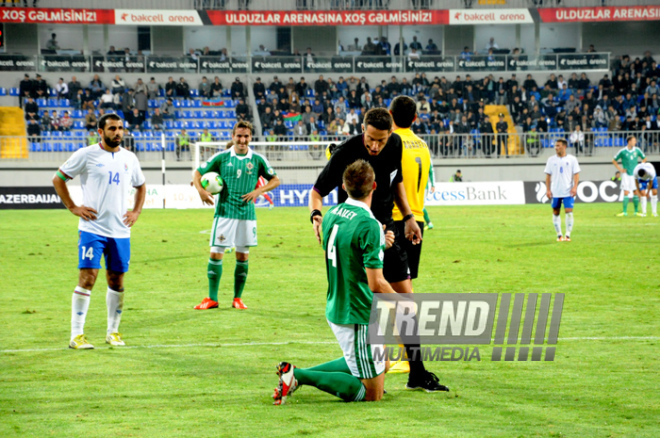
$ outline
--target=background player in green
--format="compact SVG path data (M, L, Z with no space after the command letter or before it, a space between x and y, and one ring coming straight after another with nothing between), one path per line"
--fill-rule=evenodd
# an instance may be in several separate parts
M211 249L207 270L209 282L209 296L194 308L200 310L218 308L218 290L222 273L222 260L226 248L236 247L236 264L234 276L234 298L232 306L238 309L247 309L241 298L247 277L249 248L257 245L257 226L254 202L260 195L277 187L281 183L265 157L251 150L249 146L252 136L252 125L245 121L239 121L233 128L233 147L217 153L195 171L193 177L193 185L198 191L203 202L210 205L214 204L213 196L201 187L201 176L209 171L217 172L224 181L224 187L218 198L216 206L210 242ZM255 189L260 175L269 181L266 185Z
M377 401L382 399L386 362L373 360L373 350L379 346L367 344L369 319L374 293L396 293L384 277L382 272L385 249L393 244L394 233L390 230L386 237L383 233L383 227L370 210L373 192L376 188L375 173L370 164L363 160L357 160L348 166L343 173L343 187L349 199L329 210L322 223L323 246L325 251L328 285L327 294L326 317L342 349L344 357L307 369L298 368L287 362L281 362L276 369L280 379L273 397L276 405L282 404L300 385L310 385L348 401Z
M627 138L627 147L623 148L614 156L613 163L617 170L621 172L622 177L621 188L624 192L623 205L623 211L616 216L627 216L627 208L631 197L633 198L635 215L639 215L638 211L639 201L639 193L636 188L635 181L633 174L634 170L637 165L639 160L646 163L646 155L636 146L637 140L632 136ZM618 164L620 160L621 165Z

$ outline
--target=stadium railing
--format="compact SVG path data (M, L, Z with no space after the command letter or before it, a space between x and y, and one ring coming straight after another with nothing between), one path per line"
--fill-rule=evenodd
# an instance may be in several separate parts
M150 55L145 56L99 55L88 56L78 55L0 55L0 71L42 72L46 71L69 72L95 72L169 73L173 72L207 74L254 73L272 74L283 73L299 74L310 73L373 73L436 72L440 73L463 72L478 72L569 71L610 70L611 53L549 53L533 54L499 55L442 56L438 54L421 53L419 60L401 56L363 56L343 55L314 57L311 62L302 57L257 55L227 58L219 56L201 57L194 59L188 56L178 57Z
M610 132L602 130L584 132L584 141L572 142L570 138L571 134L561 131L542 133L481 134L476 132L463 134L419 134L427 143L434 159L479 159L530 158L547 156L553 154L555 141L561 138L568 140L570 153L580 157L612 157L618 148L626 147L628 136L636 136L639 146L646 154L660 154L660 131L628 131ZM62 162L72 153L88 144L84 136L71 137L52 133L45 137L0 137L0 162ZM262 137L255 137L251 145L258 152L265 154L268 159L278 161L326 161L326 147L332 143L338 144L347 139L348 135L322 136L313 142L307 137L279 137L274 142ZM164 158L168 161L176 160L176 136L167 134L137 133L127 145L133 144L132 148L142 162L158 162ZM183 161L192 161L194 156L194 145L180 153ZM216 152L223 149L229 137L214 143ZM499 156L497 152L498 143L500 148Z

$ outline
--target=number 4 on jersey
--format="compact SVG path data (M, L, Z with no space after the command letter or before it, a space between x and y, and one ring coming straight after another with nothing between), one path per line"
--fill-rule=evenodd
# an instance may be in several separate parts
M335 240L338 230L339 225L335 224L330 235L328 242L327 257L331 262L333 267L337 267L337 259L335 244Z

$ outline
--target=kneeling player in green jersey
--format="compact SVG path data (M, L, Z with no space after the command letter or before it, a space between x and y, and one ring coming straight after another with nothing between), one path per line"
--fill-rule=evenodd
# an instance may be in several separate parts
M279 384L274 393L275 405L284 404L286 398L302 385L309 385L339 397L345 401L377 401L382 398L384 390L384 375L387 365L384 361L375 361L373 352L378 346L368 344L368 325L374 293L396 293L384 277L382 272L385 249L391 246L395 237L391 231L385 235L381 224L373 215L370 209L373 191L376 187L374 169L365 160L358 160L347 167L343 174L343 186L349 197L346 201L329 210L322 223L323 246L325 251L328 286L327 294L326 317L343 351L344 357L310 368L298 368L287 362L281 362L278 366Z
M624 192L623 203L623 211L616 216L628 216L627 210L630 198L633 199L635 215L642 215L638 212L639 200L639 192L636 188L635 181L633 174L634 170L637 165L639 160L646 163L646 157L642 151L636 146L637 142L636 138L632 136L627 139L627 147L623 148L614 156L613 163L622 176L621 188ZM621 165L618 164L620 160Z
M251 150L249 146L252 136L252 125L248 122L240 121L233 127L233 147L217 153L194 172L193 185L198 191L201 199L205 204L214 205L214 197L201 187L201 176L208 172L218 172L225 184L219 195L216 206L210 242L211 250L207 270L209 282L209 295L195 309L204 310L218 307L218 290L222 273L223 256L226 248L236 247L236 266L234 276L234 298L232 307L239 309L247 309L241 298L248 274L248 264L249 248L257 245L257 227L254 200L264 193L274 189L281 183L265 157ZM268 184L255 189L260 175L268 180Z

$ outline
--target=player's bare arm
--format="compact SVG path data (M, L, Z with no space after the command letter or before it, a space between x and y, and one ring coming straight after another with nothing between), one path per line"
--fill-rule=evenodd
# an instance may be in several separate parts
M548 199L552 199L551 184L551 176L550 174L546 174L546 195Z
M246 202L251 202L258 198L262 194L274 189L280 185L280 181L277 176L273 176L267 184L252 191L242 196L242 199Z
M192 184L197 190L203 203L209 205L214 205L214 200L213 195L204 189L201 185L201 178L202 176L197 169L193 174L193 179Z
M579 173L575 173L573 177L573 186L571 190L570 191L570 195L573 197L575 197L577 193L577 190L579 182Z
M384 277L381 269L377 269L365 268L366 270L368 283L370 290L374 293L396 293L394 290Z
M623 167L619 165L619 164L616 160L612 160L612 162L618 171L622 173L622 174L626 172L623 168Z
M309 206L310 213L316 210L321 211L323 204L323 199L319 193L315 190L311 190ZM312 222L315 235L319 243L322 243L321 237L322 223L322 215L316 215L312 218Z
M412 212L409 206L403 182L399 182L396 187L394 195L394 201L404 217L412 215ZM405 221L405 237L409 239L414 245L422 242L422 235L421 230L414 217L414 216Z
M87 221L92 220L96 220L96 214L98 213L94 208L83 206L77 206L73 201L68 190L68 188L65 181L61 179L58 175L55 175L52 180L54 187L64 206L73 214Z
M129 227L133 226L141 213L144 203L146 196L146 184L136 187L136 191L134 205L133 209L125 214L123 222Z

